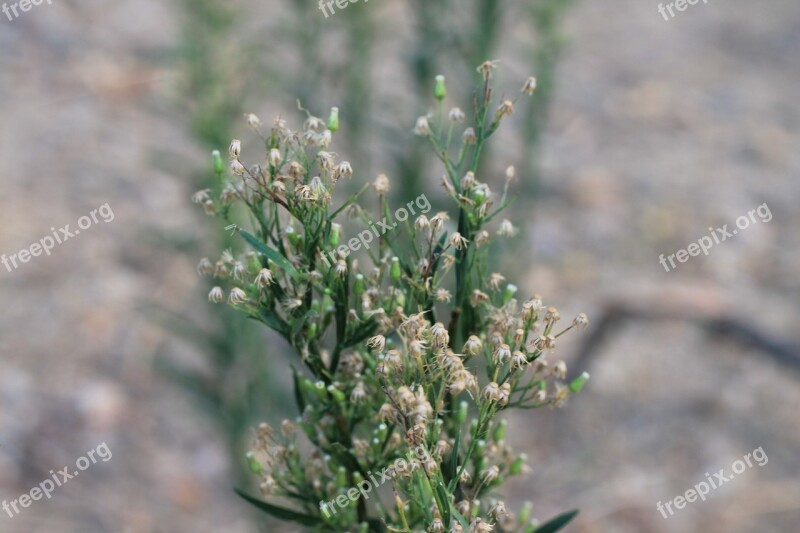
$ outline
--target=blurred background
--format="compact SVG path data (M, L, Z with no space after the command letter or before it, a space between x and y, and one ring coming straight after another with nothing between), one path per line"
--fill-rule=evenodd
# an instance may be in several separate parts
M298 127L297 99L319 117L338 105L343 120L335 149L355 166L354 185L387 172L398 203L423 193L441 203L440 171L412 130L416 116L428 113L435 74L447 75L449 104L469 109L478 62L501 59L495 83L499 93L514 97L527 75L538 76L537 94L521 103L495 139L480 178L500 190L506 165L516 165L521 198L507 214L523 231L496 255L499 269L518 281L521 296L539 292L567 318L585 310L593 321L588 331L568 337L557 349L574 373L587 369L592 381L565 409L517 412L511 416L510 443L529 454L532 473L507 487L507 501L513 510L529 499L541 520L573 507L582 511L567 532L794 532L800 530L800 210L800 98L800 5L794 0L700 2L666 21L654 0L419 0L355 3L326 17L312 0L115 0L51 0L0 24L0 253L12 254L108 202L115 215L16 269L0 268L0 482L0 499L13 500L104 441L114 455L12 518L0 512L0 532L212 532L299 531L258 516L231 491L249 483L241 461L252 424L296 416L289 388L288 349L243 317L206 302L208 284L194 273L199 257L220 253L225 231L188 200L211 179L209 154L236 137L255 148L242 114L252 111L268 124L279 114ZM655 508L760 446L769 458L666 520ZM669 255L766 202L773 216L666 273L659 254Z

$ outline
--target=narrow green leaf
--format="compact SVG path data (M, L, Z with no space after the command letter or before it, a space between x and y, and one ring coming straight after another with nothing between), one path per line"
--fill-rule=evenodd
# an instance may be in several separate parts
M535 533L554 533L560 530L576 517L579 512L578 510L573 510L562 514L539 526L535 529Z
M441 479L438 479L442 476L437 476L435 483L435 489L438 495L438 499L444 508L442 510L443 514L442 519L446 527L449 527L451 518L451 509L452 505L447 491Z
M293 366L292 368L293 373L294 391L295 401L298 408L300 414L304 413L305 407L305 401L302 393L300 380L301 378L297 370Z
M307 526L315 526L320 524L324 521L319 517L305 514L262 501L251 496L237 488L233 490L242 498L252 505L276 518L287 521L295 522Z
M469 523L463 515L459 512L455 506L451 504L451 512L453 516L459 523L464 531L469 531Z
M244 230L240 230L240 233L249 244L260 253L266 257L285 271L293 278L297 278L300 274L295 268L285 257L275 250L270 248L258 238Z

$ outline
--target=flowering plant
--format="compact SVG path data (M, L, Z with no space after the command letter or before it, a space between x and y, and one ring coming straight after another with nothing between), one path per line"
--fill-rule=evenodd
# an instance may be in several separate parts
M573 511L537 527L527 504L515 517L495 494L505 479L526 471L525 456L515 454L505 442L506 422L497 416L507 408L557 407L589 379L586 373L567 383L565 363L545 360L565 331L589 324L583 313L558 332L559 312L536 295L520 304L516 298L517 288L498 273L489 273L490 226L511 201L507 191L515 178L513 167L508 168L500 201L476 175L483 146L514 108L514 100L505 100L494 108L490 81L495 62L486 62L477 69L483 79L473 100L472 125L462 130L459 143L452 140L467 115L457 107L444 114L445 81L438 75L434 85L435 111L417 120L414 132L428 140L444 167L443 187L457 208L453 219L445 212L407 219L376 236L376 249L353 258L354 243L342 245L345 228L336 221L348 214L365 228L375 228L376 219L389 217L389 179L381 174L372 185L379 206L374 214L357 203L369 185L338 204L334 200L337 183L353 175L352 167L329 150L338 127L338 109L334 108L327 122L308 113L301 131L292 131L280 117L265 134L259 117L248 115L248 123L265 144L266 159L248 168L241 160L241 141L230 143L230 174L217 151L213 163L220 180L218 191L202 190L193 197L209 213L221 216L247 243L251 250L238 258L226 250L218 261L201 260L198 270L226 281L229 304L277 332L293 348L303 366L293 370L295 400L301 415L294 421L285 420L278 431L261 423L247 461L259 477L262 497L288 499L293 505L269 503L239 491L243 497L271 515L321 531L557 531L576 515ZM517 231L508 220L500 221L495 234L508 238ZM213 303L225 301L227 291L217 285L208 296ZM233 222L243 207L250 220L250 231ZM532 77L523 84L522 93L531 95L536 85Z

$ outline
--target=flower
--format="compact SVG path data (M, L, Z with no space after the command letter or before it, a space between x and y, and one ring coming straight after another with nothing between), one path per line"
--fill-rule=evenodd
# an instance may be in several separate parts
M522 351L517 350L513 352L511 359L511 368L519 370L523 370L528 363L527 357Z
M534 76L528 77L522 87L521 92L527 95L532 95L536 89L537 83L537 79Z
M376 194L380 196L385 195L389 191L390 183L387 175L382 173L377 176L373 183L373 187Z
M500 344L495 350L493 356L493 361L497 364L502 364L511 358L511 352L510 347L506 344Z
M471 126L465 129L462 135L462 142L465 144L469 144L471 145L477 143L477 137L475 131Z
M236 159L238 158L241 152L241 141L237 139L231 141L229 148L229 154L231 158Z
M449 237L449 243L457 250L461 250L467 245L469 241L463 237L458 231L452 233Z
M458 107L454 107L449 111L448 116L449 120L453 122L463 122L465 119L465 115L463 111Z
M208 295L208 300L213 303L218 303L222 302L225 298L225 294L221 287L216 286L211 289Z
M589 321L587 315L584 313L579 313L573 321L573 325L580 328L587 328L589 325Z
M258 116L252 113L250 113L245 115L248 126L252 128L257 130L262 124L262 123Z
M257 275L254 281L256 285L260 288L266 288L270 284L274 283L273 275L271 271L266 268L262 268Z
M482 348L482 343L478 337L472 334L467 340L464 345L463 351L468 355L473 356L477 354Z
M247 294L240 288L234 287L231 291L229 295L229 303L236 305L246 303L248 300Z
M368 339L367 343L367 347L371 348L375 353L383 352L385 347L386 341L385 337L382 335L376 335Z
M350 399L353 403L359 403L363 401L366 397L366 393L363 382L358 382L351 392Z
M427 136L431 133L427 117L426 116L422 116L417 119L414 130L413 130L416 135Z

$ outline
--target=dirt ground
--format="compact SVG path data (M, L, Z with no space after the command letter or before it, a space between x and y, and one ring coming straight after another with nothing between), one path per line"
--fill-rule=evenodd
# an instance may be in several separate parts
M542 520L572 507L582 512L567 532L660 532L791 533L800 529L800 332L796 329L800 316L800 99L800 4L793 0L701 2L665 22L653 1L580 2L567 18L568 48L558 75L559 88L543 149L543 192L533 209L509 213L528 232L509 251L508 267L520 273L521 293L540 292L566 316L588 311L593 327L564 341L558 351L571 365L579 360L593 376L585 391L562 410L514 413L510 441L529 455L533 472L508 488L511 509L530 499ZM148 245L148 227L200 236L206 231L188 198L187 178L207 156L174 106L179 70L151 59L157 51L177 45L179 21L170 5L152 0L82 1L53 0L8 21L0 14L0 253L11 254L107 203L113 215L11 272L0 266L0 357L0 499L12 500L104 441L114 455L12 518L0 513L0 532L257 532L250 510L234 496L225 440L185 394L153 372L153 356L167 334L141 316L144 302L155 300L178 309L204 303L191 258ZM759 447L769 457L665 520L657 508ZM764 203L772 214L667 272L658 257L672 254ZM403 5L371 3L349 7L382 10L386 29L373 55L391 62L410 22ZM613 309L626 309L625 319L601 328L607 335L582 347ZM257 111L275 111L292 96L262 94ZM513 136L494 152L498 167L521 148ZM270 16L271 3L241 2L253 20ZM517 64L505 76L509 84L528 73ZM516 56L510 42L496 56ZM707 324L734 324L713 334ZM510 30L524 36L526 28L510 21ZM380 79L375 91L391 86L392 79Z

